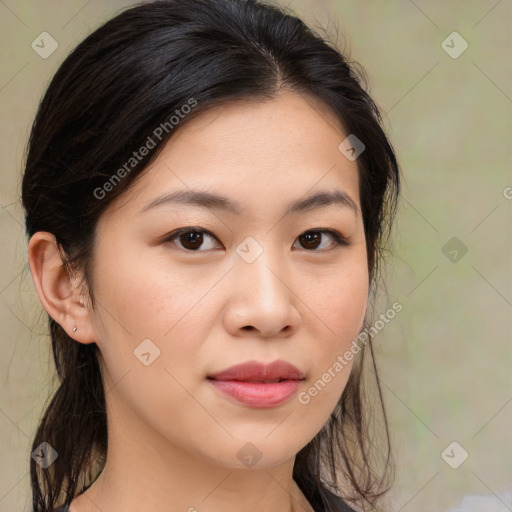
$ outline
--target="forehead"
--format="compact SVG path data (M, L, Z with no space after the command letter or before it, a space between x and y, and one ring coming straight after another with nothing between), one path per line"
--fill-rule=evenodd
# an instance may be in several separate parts
M157 158L128 191L130 201L123 201L128 207L140 209L164 193L197 190L209 191L227 196L243 206L263 201L288 203L317 190L341 189L359 206L357 162L348 160L337 148L346 137L340 121L328 107L316 98L292 93L282 93L272 100L260 101L236 101L212 108L183 124L173 135Z

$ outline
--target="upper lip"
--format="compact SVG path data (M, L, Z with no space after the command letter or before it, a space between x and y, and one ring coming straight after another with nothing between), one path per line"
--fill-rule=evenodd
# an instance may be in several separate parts
M229 380L252 381L274 380L278 379L289 380L300 380L304 379L304 374L298 368L287 362L282 360L278 360L268 364L255 361L251 361L233 366L215 374L209 375L208 378L218 380Z

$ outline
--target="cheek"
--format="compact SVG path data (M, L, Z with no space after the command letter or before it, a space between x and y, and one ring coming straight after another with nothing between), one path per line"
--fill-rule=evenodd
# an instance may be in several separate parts
M322 354L326 355L331 350L342 349L346 344L351 342L357 335L362 327L367 308L369 287L368 282L368 273L366 265L359 264L347 265L340 270L334 271L320 279L308 296L312 310L317 316L316 322L323 333L321 339L324 345Z
M317 327L310 337L311 344L308 348L311 354L311 360L314 361L307 389L298 399L309 411L314 409L319 417L327 418L339 399L348 380L355 359L360 351L357 344L357 337L362 329L368 301L368 277L367 268L363 265L354 265L332 275L330 279L319 282L318 286L309 294L309 305L312 311L311 321Z
M166 437L190 431L190 425L182 426L183 417L175 411L188 411L188 415L200 417L204 412L186 390L191 379L191 367L197 372L197 352L200 348L200 340L205 337L203 327L197 324L197 310L201 310L201 297L206 293L200 283L191 284L178 272L162 272L162 263L154 261L138 261L136 255L132 254L118 257L115 262L105 259L103 264L97 265L95 293L98 305L96 323L98 330L98 342L104 362L104 375L106 379L106 388L114 390L109 400L111 416L135 421L134 416L150 425ZM168 423L172 416L174 427ZM184 434L183 445L187 438Z
M128 248L114 260L111 256L115 244L104 244L97 252L97 261L95 269L95 295L98 303L96 321L98 343L109 375L113 383L130 372L126 385L137 382L147 390L152 390L151 396L156 399L157 391L163 384L170 394L180 396L180 386L172 379L171 374L181 383L190 378L190 368L194 366L202 339L207 338L206 305L204 298L213 283L202 278L173 269L169 269L169 264L161 258L149 258ZM143 405L148 398L138 394L140 389L136 387L126 394Z
M95 268L95 294L98 300L102 324L109 330L107 337L128 336L133 340L148 338L162 339L171 331L201 297L202 288L200 282L191 282L179 269L169 268L169 264L161 257L148 257L148 251L142 251L136 247L130 248L129 241L113 240L109 243L104 243L97 249ZM115 245L126 248L115 253Z

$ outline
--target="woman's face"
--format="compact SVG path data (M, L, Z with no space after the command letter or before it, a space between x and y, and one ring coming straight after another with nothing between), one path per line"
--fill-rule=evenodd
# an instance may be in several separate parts
M338 401L349 377L352 361L339 362L362 328L368 297L368 272L365 239L360 208L357 164L337 149L347 136L332 113L318 100L285 92L269 102L237 102L212 109L180 127L151 167L100 217L94 249L92 284L96 303L92 324L102 356L102 370L106 383L110 436L127 429L146 447L160 453L183 454L226 467L270 467L290 459L320 431ZM271 363L279 359L299 369L305 379L278 384L213 382L208 377L245 362ZM345 194L347 201L306 201L318 192ZM201 191L223 199L188 202L188 198ZM338 232L350 245L340 245L329 231ZM170 199L177 192L183 193L180 201ZM222 391L225 386L236 395Z

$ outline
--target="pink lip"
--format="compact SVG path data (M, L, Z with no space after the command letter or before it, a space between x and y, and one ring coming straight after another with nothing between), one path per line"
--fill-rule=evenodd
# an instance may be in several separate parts
M279 360L269 364L265 364L252 361L231 367L223 371L208 377L212 385L220 391L251 407L260 408L266 408L275 407L287 401L296 393L305 375L294 366L284 361ZM257 381L276 380L283 379L279 382L270 383Z

